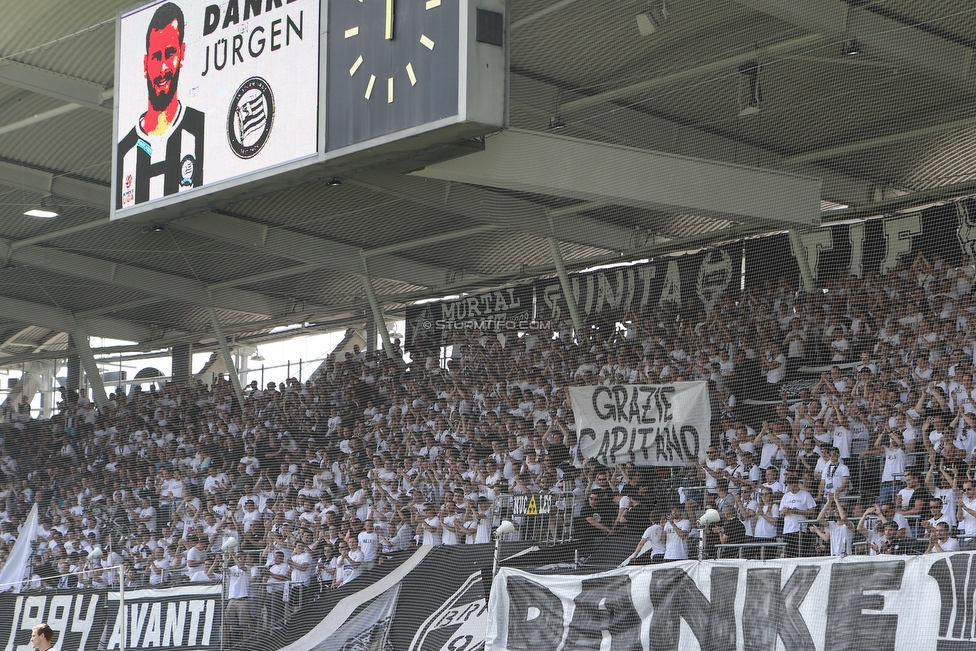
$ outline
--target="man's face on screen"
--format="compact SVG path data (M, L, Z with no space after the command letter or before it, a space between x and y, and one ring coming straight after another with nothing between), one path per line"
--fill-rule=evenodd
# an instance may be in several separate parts
M159 112L165 110L176 97L180 69L182 65L185 47L180 41L180 35L175 20L162 29L150 31L149 46L144 62L149 101L152 107Z

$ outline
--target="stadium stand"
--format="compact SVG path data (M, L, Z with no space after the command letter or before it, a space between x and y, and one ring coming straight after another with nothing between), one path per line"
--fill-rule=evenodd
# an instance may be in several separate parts
M101 564L123 563L134 585L216 577L213 561L227 537L239 538L252 566L269 568L281 580L326 591L352 580L389 554L415 546L490 542L503 495L545 492L569 495L575 529L569 535L585 557L594 541L643 535L666 559L687 557L687 534L705 507L728 508L724 529L705 532L704 550L803 533L803 544L787 545L786 554L849 553L856 529L850 518L874 515L899 523L901 537L933 539L940 520L969 535L976 510L968 479L976 432L969 320L976 310L971 290L976 270L968 257L955 266L919 257L884 274L839 278L825 291L806 294L782 282L721 302L710 317L686 319L666 306L631 315L608 328L592 327L586 341L533 333L505 342L477 331L459 331L446 361L433 352L404 367L375 352L346 353L343 359L330 358L315 381L249 386L242 411L226 378L112 393L109 409L98 410L85 395L64 391L56 417L41 421L20 410L6 415L2 461L4 502L0 554L6 555L32 503L41 505L37 576L85 570L87 554L96 544L112 553ZM625 463L610 469L578 457L568 386L664 382L707 379L714 395L712 446L692 478ZM898 541L861 524L862 551L877 553ZM111 572L79 575L82 584L107 585L119 578ZM818 518L826 545L806 526ZM274 572L276 552L281 551L288 571ZM805 491L816 506L791 502ZM801 387L794 396L781 391L792 383Z

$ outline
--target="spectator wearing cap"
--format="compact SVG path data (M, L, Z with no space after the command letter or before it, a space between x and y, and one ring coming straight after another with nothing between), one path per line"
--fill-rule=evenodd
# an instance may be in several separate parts
M710 527L710 533L718 536L718 544L723 545L742 545L747 542L746 529L739 517L735 505L727 505L722 510L722 520L716 525Z
M734 514L736 507L736 498L729 493L729 480L723 477L717 480L716 487L716 494L712 505L714 509L724 516L729 507ZM720 543L720 530L725 531L724 525L718 525L707 528L704 532L704 537L703 541L706 558L712 558L716 557L715 545ZM729 531L734 533L736 538L740 538L737 527L730 526ZM745 532L743 527L741 537L744 538ZM744 541L738 541L738 545Z

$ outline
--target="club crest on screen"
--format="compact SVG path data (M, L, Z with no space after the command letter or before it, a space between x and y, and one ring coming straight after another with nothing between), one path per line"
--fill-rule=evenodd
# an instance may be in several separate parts
M267 142L273 126L275 107L273 94L270 86L265 79L256 76L248 79L240 86L230 104L227 120L227 134L229 145L236 156L243 159L248 159L257 155Z

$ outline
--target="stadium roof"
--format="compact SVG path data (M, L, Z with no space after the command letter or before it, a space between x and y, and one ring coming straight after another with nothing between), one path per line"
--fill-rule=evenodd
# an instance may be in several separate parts
M511 0L511 131L485 138L482 151L455 163L352 171L335 187L323 179L152 228L141 222L109 222L115 15L129 0L33 0L5 10L0 38L0 354L7 364L66 350L69 332L136 341L145 351L183 342L213 347L212 307L227 335L243 341L264 335L276 326L297 323L333 328L364 324L369 307L361 276L367 273L386 312L397 312L412 300L485 288L555 271L548 238L554 236L570 271L601 262L641 258L763 232L913 208L976 193L974 90L976 3L969 0ZM663 179L674 168L708 180L707 191L658 195L683 179ZM44 205L60 213L56 220L24 216L25 209ZM812 182L820 194L812 214L800 195ZM777 201L750 201L764 190Z

